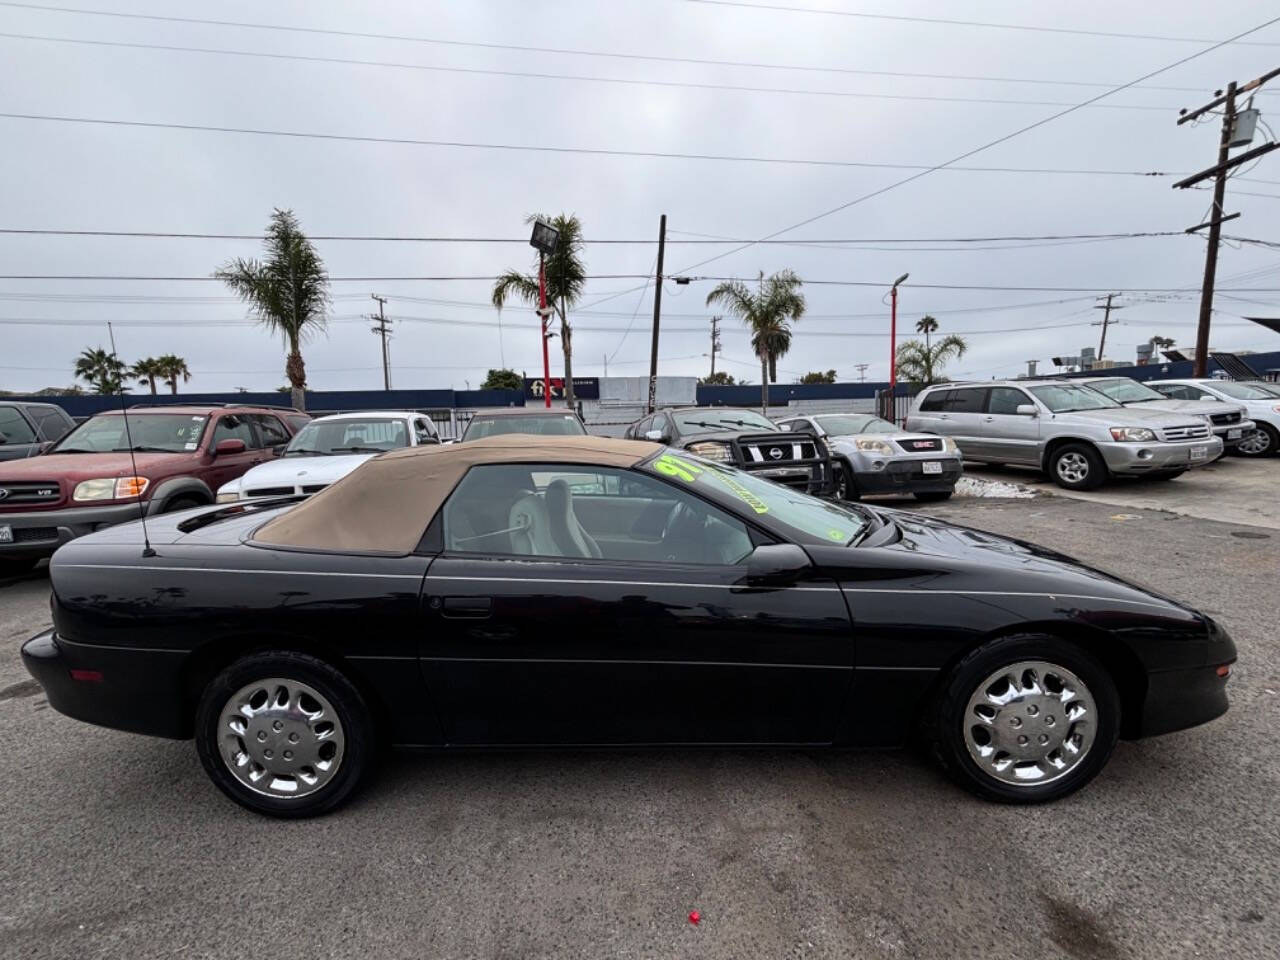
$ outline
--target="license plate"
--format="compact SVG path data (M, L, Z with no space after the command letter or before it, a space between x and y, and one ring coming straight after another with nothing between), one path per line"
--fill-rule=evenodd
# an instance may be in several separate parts
M1227 440L1239 440L1242 436L1242 429L1232 429L1227 432Z
M943 471L943 465L941 462L931 461L927 461L923 463L923 474L941 474Z
M14 541L11 525L0 525L0 543L13 543Z
M1206 459L1208 455L1208 448L1205 446L1193 446L1190 451L1190 460L1199 460Z

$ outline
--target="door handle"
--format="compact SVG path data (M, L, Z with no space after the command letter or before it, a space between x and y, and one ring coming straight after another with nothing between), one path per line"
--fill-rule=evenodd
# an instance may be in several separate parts
M985 416L984 418L984 422L991 422L995 419L994 418L993 416Z
M483 619L489 617L492 611L492 599L488 597L449 597L445 596L442 603L442 616L453 619Z

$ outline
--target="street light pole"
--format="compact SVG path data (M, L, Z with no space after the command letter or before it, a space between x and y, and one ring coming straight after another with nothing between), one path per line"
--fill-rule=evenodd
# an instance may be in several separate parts
M909 275L905 273L893 282L891 290L891 346L890 369L890 390L891 404L896 403L892 398L896 396L896 321L898 290L899 285L906 281Z
M545 254L540 251L539 270L539 315L544 366L544 401L547 408L551 408L551 389L549 371L549 363L547 325L548 314L545 277Z

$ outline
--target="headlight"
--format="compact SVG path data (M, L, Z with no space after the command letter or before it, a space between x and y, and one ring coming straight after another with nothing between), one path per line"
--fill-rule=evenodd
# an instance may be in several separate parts
M690 444L687 449L694 454L708 460L727 463L732 461L729 443L706 441Z
M1123 442L1151 442L1157 439L1156 434L1151 429L1131 427L1113 427L1109 429L1113 440Z
M220 492L216 495L215 502L219 504L238 502L239 498L238 492L234 491L228 492Z
M88 479L78 484L73 493L73 500L78 501L111 500L128 499L140 497L150 484L148 478L134 477Z
M872 438L855 438L855 447L860 451L874 453L885 456L893 456L893 449L886 441Z
M943 448L945 452L954 453L959 453L959 447L953 439L949 437L945 437L943 440Z

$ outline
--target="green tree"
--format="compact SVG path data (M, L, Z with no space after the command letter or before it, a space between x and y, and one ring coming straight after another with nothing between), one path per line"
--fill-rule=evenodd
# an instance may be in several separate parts
M176 395L178 391L178 381L180 377L184 383L191 381L191 373L184 358L169 354L155 359L158 366L158 374L170 388L172 394Z
M924 315L915 325L916 332L924 335L926 348L930 346L930 335L939 329L939 323L932 315Z
M74 366L74 376L89 383L95 393L101 395L110 395L129 391L122 385L129 367L113 353L108 352L101 348L84 350L77 359Z
M484 381L480 386L481 390L494 389L523 390L524 386L522 377L513 370L507 368L499 369L490 368Z
M1175 346L1175 339L1154 335L1149 340L1150 345L1154 348L1160 350L1171 348Z
M724 371L716 371L716 372L698 380L701 385L736 385L738 381L730 374Z
M966 340L957 335L947 335L936 344L928 345L923 341L911 339L899 344L896 357L898 379L924 385L946 381L941 372L946 363L963 356L967 348Z
M824 384L836 382L836 372L833 368L825 372L815 371L807 373L800 378L797 382L801 384Z
M806 305L800 289L802 282L792 270L782 270L766 278L760 272L755 293L739 280L721 282L707 296L706 305L718 304L744 321L752 333L751 346L761 361L762 377L762 410L768 410L768 384L776 379L776 361L789 350L792 336L791 325L803 315Z
M151 396L157 395L157 379L164 376L160 358L148 357L135 362L130 369L129 375L141 383L146 383L149 387Z
M281 334L287 346L285 373L291 387L293 405L301 410L305 403L306 374L301 345L325 329L330 302L327 271L316 249L302 232L292 210L273 210L264 240L263 260L237 258L223 265L214 275L225 282L250 307L250 314L272 332Z
M576 215L549 217L533 213L525 219L530 224L540 219L549 223L560 232L555 250L545 258L545 272L548 302L560 319L560 336L564 359L565 398L569 405L574 403L572 364L572 331L567 318L568 310L577 304L585 288L586 268L582 258L582 226ZM498 278L492 291L492 303L499 311L512 299L537 307L539 303L538 264L535 260L531 274L523 274L515 270L509 270Z

